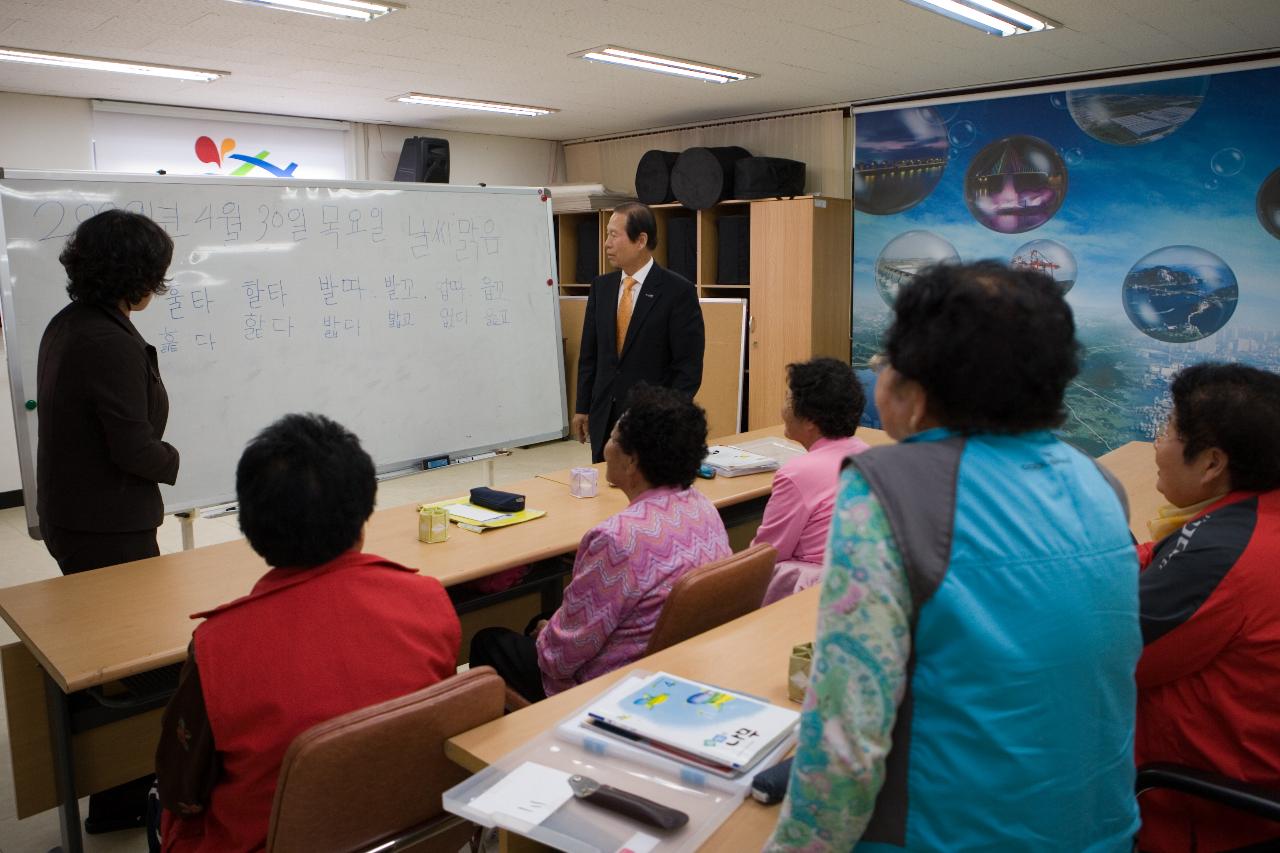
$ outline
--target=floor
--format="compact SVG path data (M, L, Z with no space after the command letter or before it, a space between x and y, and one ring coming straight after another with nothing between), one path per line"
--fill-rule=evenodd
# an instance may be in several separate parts
M0 853L43 853L60 844L56 810L18 821L14 813L7 716L0 706ZM377 492L378 509L429 499L441 499L465 493L470 487L487 484L487 462L474 462L382 481ZM0 587L8 586L58 576L58 568L41 543L29 537L23 508L0 510ZM529 478L543 472L590 463L590 449L574 441L559 441L515 450L494 460L494 482L498 484ZM147 850L141 830L85 837L85 850L89 853L136 853ZM216 518L194 520L194 534L196 547L241 538L235 514ZM181 531L177 518L168 516L158 535L162 554L181 550ZM0 645L17 640L8 626L0 622ZM88 801L81 801L81 811L84 815Z

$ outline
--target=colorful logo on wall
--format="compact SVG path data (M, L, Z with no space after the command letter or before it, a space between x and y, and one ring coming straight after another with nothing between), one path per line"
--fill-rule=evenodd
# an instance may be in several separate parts
M234 139L224 138L219 146L209 136L201 136L195 142L195 154L201 162L217 165L221 169L224 165L224 160L229 161L234 160L242 163L230 174L237 177L249 175L255 168L261 169L276 177L291 177L299 164L291 161L287 167L282 168L267 161L270 151L262 150L255 156L233 153L237 144Z

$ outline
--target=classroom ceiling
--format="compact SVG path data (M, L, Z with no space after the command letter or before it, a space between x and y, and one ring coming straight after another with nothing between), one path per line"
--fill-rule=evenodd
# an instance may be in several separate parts
M841 102L891 98L1147 65L1252 53L1280 47L1280 14L1274 0L1029 0L1023 4L1063 24L1051 32L998 39L898 0L400 0L406 9L369 23L342 22L218 0L0 0L0 45L227 71L232 76L205 84L0 63L0 91L248 111L564 140ZM606 43L754 71L758 79L719 85L585 62L568 54ZM401 104L388 99L410 91L555 107L561 112L536 119Z

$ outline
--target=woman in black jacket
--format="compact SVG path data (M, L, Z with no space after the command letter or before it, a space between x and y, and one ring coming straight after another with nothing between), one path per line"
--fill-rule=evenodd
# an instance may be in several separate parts
M43 540L65 575L159 555L156 532L164 516L158 483L174 484L179 466L179 451L162 439L168 416L168 398L159 373L156 349L144 340L129 319L131 312L144 309L155 295L165 292L165 275L172 259L173 241L161 227L144 215L111 209L84 221L68 241L59 259L67 272L70 301L48 324L40 344L37 367L38 404L37 504ZM92 795L85 829L92 833L142 826L150 776Z
M156 531L164 517L158 483L174 484L179 466L179 452L162 438L168 416L168 398L159 373L156 349L144 340L129 319L131 312L144 309L155 295L165 292L165 276L172 258L173 242L162 228L144 215L111 209L82 222L59 257L67 272L70 303L49 322L40 344L37 369L38 401L37 504L44 541L65 575L158 555Z

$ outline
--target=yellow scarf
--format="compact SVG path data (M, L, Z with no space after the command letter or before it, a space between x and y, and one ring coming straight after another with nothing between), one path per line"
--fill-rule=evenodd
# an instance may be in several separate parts
M1166 504L1160 507L1155 518L1148 520L1147 525L1153 537L1153 541L1158 542L1177 531L1189 521L1215 502L1219 501L1225 495L1218 495L1188 507L1178 507L1171 504Z

